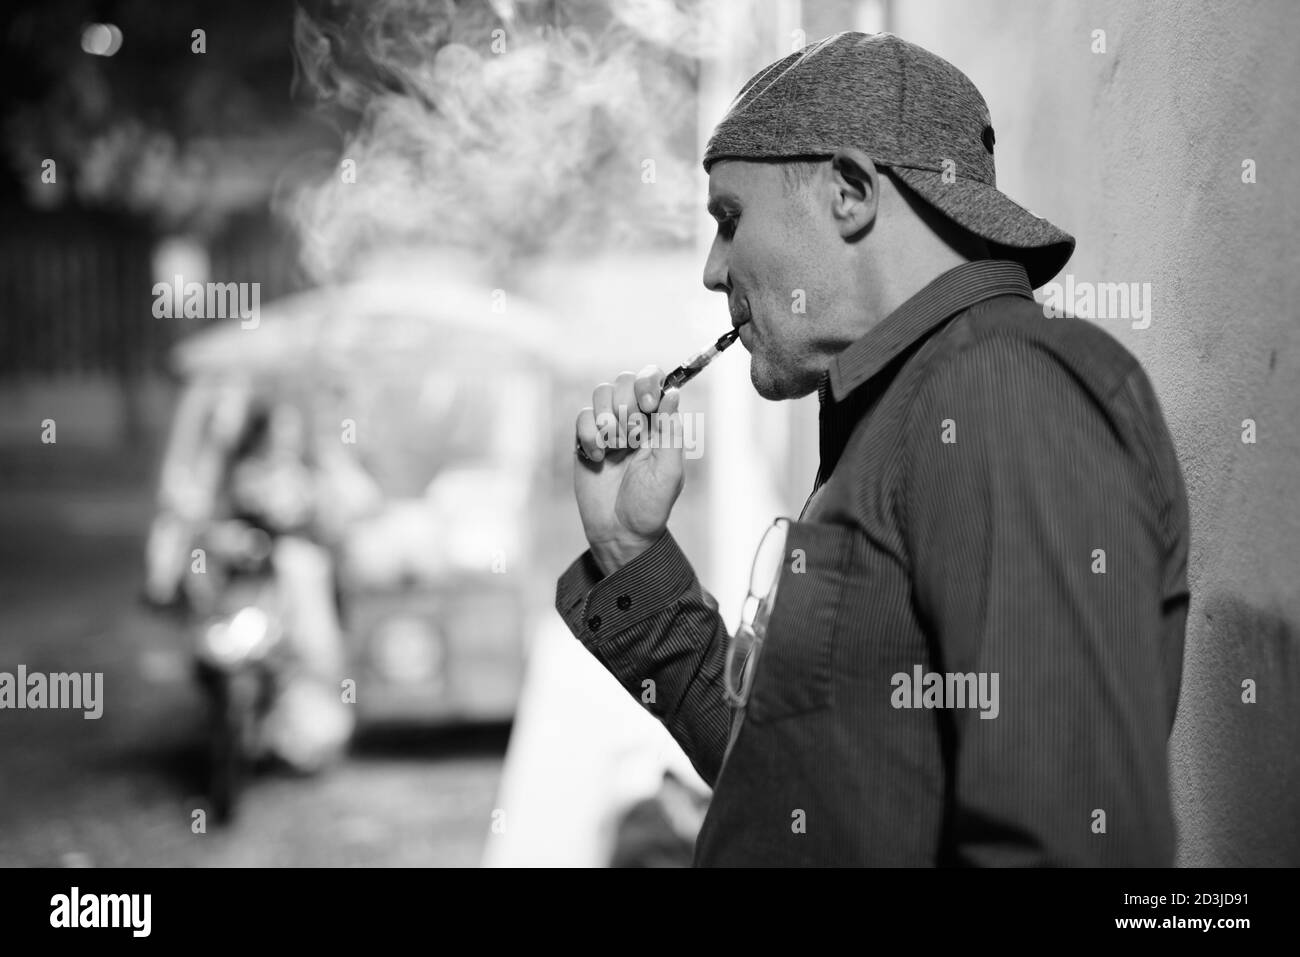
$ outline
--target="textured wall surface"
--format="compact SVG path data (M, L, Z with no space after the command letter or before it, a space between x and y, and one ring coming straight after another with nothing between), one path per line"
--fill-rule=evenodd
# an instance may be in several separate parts
M1124 319L1097 319L1145 364L1163 404L1185 472L1192 519L1191 604L1180 709L1169 751L1183 865L1300 865L1300 416L1298 304L1300 297L1300 55L1300 3L1048 2L909 0L893 4L891 30L949 59L972 78L989 101L996 133L999 186L1019 202L1075 234L1079 247L1065 271L1078 281L1151 283L1151 322L1143 329ZM1257 683L1257 704L1243 703L1243 680ZM1254 160L1256 183L1243 183L1244 160ZM1245 419L1255 420L1256 442L1243 442ZM1095 52L1097 29L1105 32L1105 52Z

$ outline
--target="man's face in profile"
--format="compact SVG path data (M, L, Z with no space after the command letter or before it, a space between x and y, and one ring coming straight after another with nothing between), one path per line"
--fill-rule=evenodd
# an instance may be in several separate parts
M727 294L733 324L749 320L740 330L740 340L751 355L751 380L758 394L772 400L795 398L814 392L827 362L822 358L835 344L819 341L819 316L824 316L836 299L835 267L844 250L830 213L830 196L822 173L816 171L806 183L790 183L781 164L724 160L711 165L709 176L709 211L719 226L705 266L704 283L708 289Z

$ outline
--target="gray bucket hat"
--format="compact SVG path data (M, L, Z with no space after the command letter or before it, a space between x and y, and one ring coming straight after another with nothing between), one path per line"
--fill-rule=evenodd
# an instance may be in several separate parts
M988 106L972 82L948 61L891 34L844 32L810 45L767 66L746 83L705 147L704 170L721 159L766 160L827 156L844 147L859 147L949 218L987 241L994 256L1022 262L1035 289L1050 280L1066 264L1075 246L1074 238L1048 221L1029 212L997 189L993 154L994 136Z

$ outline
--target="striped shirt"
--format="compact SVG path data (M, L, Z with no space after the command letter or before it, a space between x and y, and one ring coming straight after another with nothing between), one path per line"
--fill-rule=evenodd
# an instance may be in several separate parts
M1157 399L1139 363L1111 335L1080 319L1045 318L1020 264L986 259L964 264L937 278L833 360L820 386L820 466L813 493L789 533L776 596L745 709L731 709L724 694L726 627L671 534L606 578L586 552L559 578L555 605L575 635L640 702L648 678L657 691L646 707L662 721L715 792L694 854L699 865L1170 865L1175 841L1168 785L1167 746L1178 699L1187 608L1188 517L1182 477Z

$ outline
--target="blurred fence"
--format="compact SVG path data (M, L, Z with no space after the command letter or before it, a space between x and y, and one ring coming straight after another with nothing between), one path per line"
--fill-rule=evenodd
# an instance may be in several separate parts
M167 349L178 337L198 327L192 323L156 319L152 313L152 254L159 236L145 223L133 217L82 213L15 213L0 242L0 376L79 372L112 373L130 376L164 368ZM211 279L260 282L263 302L301 287L290 242L267 218L256 216L235 220L210 243Z
M115 439L138 445L165 415L165 409L152 412L143 405L158 401L158 380L166 378L168 352L175 340L205 327L202 319L158 319L153 314L153 254L161 235L144 220L126 215L80 211L39 212L11 210L0 238L0 393L18 396L18 406L66 407L69 395L80 396L74 404L89 415L105 412L96 405L106 404ZM262 302L302 287L293 242L265 213L233 218L207 245L209 277L186 277L261 283ZM23 423L12 423L24 436L30 433Z
M158 360L170 342L175 330L151 320L150 263L153 239L149 231L131 219L101 215L17 214L11 221L0 243L0 376L106 372L130 376Z

